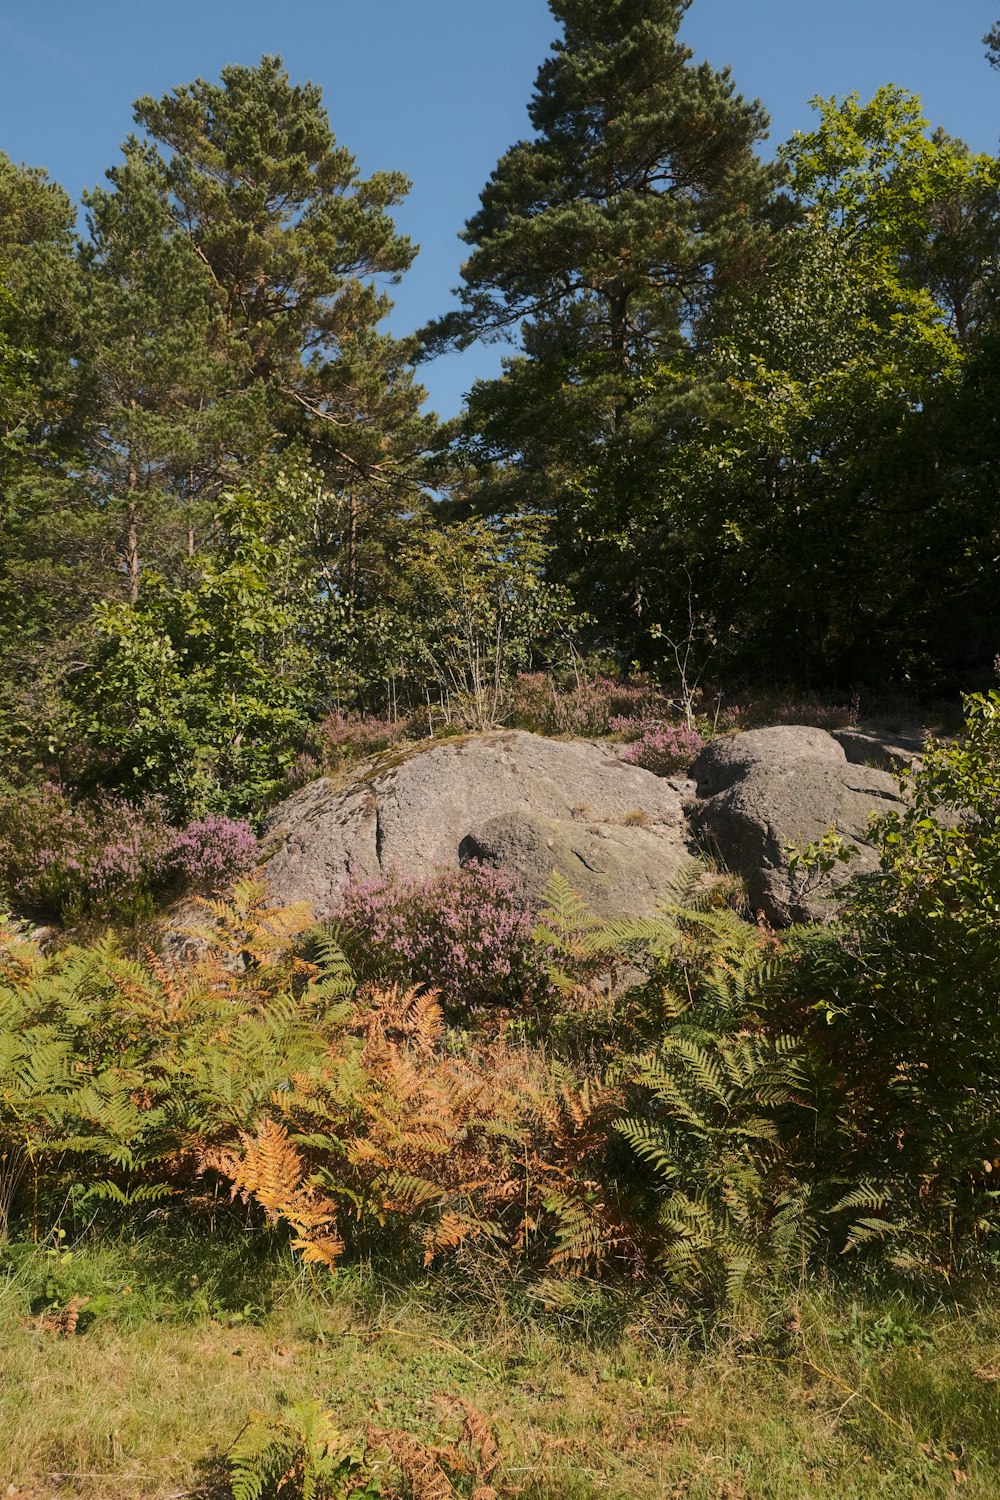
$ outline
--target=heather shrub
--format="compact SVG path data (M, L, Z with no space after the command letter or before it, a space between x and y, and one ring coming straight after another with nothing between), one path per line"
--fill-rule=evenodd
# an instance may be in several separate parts
M58 785L46 783L5 798L0 806L0 884L7 900L17 909L48 916L76 918L87 916L129 919L150 909L152 891L170 836L161 799L148 798L136 803L104 796L89 804L74 803Z
M546 998L550 987L532 943L533 916L520 890L508 877L487 867L473 864L463 870L445 871L420 881L393 874L352 882L342 894L338 911L339 939L360 974L383 983L418 984L440 991L442 1004L450 1013L500 1006L509 1009Z
M408 721L367 715L355 710L337 709L320 721L315 728L312 738L318 750L320 764L335 764L342 760L356 760L389 748L410 735Z
M520 673L513 681L510 720L512 726L547 735L570 734L582 736L601 736L609 734L612 719L623 716L642 717L666 716L672 707L669 698L651 678L643 674L621 683L606 675L576 678L565 684L550 673Z
M229 885L239 876L248 872L256 863L257 841L249 823L219 814L208 814L175 833L166 850L163 860L163 869L178 878L187 889L204 893L217 893Z
M609 729L627 741L621 753L623 760L662 775L667 775L689 767L704 746L705 741L697 729L642 718L616 717L610 721Z
M135 803L106 795L89 802L74 802L63 789L51 782L10 795L0 802L0 893L13 909L34 915L65 920L96 919L126 922L151 915L157 898L179 890L216 893L254 866L257 842L248 824L210 813L179 830L170 827L162 799L152 797Z

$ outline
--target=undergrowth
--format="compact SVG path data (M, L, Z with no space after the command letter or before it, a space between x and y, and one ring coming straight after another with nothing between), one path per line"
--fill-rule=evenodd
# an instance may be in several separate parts
M778 934L743 921L735 884L693 870L652 917L598 920L558 875L531 923L508 908L476 917L476 871L459 925L432 922L436 885L405 896L424 905L369 939L313 923L305 906L273 910L252 881L203 906L189 961L128 957L113 937L47 952L13 929L0 942L0 1272L12 1377L38 1387L27 1352L85 1375L90 1348L134 1364L151 1328L172 1330L180 1382L192 1329L243 1338L276 1378L269 1404L248 1407L245 1381L226 1382L225 1421L243 1411L226 1447L204 1436L217 1468L201 1492L254 1500L363 1495L432 1500L510 1495L865 1495L894 1482L898 1493L990 1493L983 1476L996 1461L998 1350L986 1306L1000 1251L1000 1082L996 1029L1000 698L972 699L962 742L928 745L902 811L876 824L880 868L850 887L839 926ZM305 1368L278 1380L266 1341L287 1317L316 1320L318 1346L335 1337L413 1339L454 1357L418 1399L442 1396L439 1416L336 1383L349 1378L297 1344ZM559 1379L602 1430L598 1440L538 1422L573 1461L511 1460L512 1360L526 1386L542 1388L525 1349L547 1329L567 1342ZM677 1466L688 1396L713 1360L763 1426L719 1444L721 1415L702 1408L698 1452L716 1467ZM640 1344L639 1376L664 1402L624 1432L623 1390L596 1416L604 1359ZM448 994L406 980L407 944L457 941L458 930L479 956L447 969ZM53 1481L89 1474L96 1441L67 1416L72 1441L46 1430L35 1457ZM120 1431L93 1412L95 1431L104 1430L115 1484L128 1469ZM492 962L516 933L520 984ZM31 1432L31 1410L15 1396L9 1423ZM789 1447L791 1430L816 1451L806 1468ZM786 1468L760 1459L766 1430ZM514 1454L537 1451L518 1428Z
M355 1491L384 1497L469 1496L488 1485L504 1500L657 1500L674 1493L700 1500L867 1500L882 1495L993 1496L1000 1457L1000 1326L992 1299L962 1310L875 1284L854 1291L815 1282L798 1287L791 1307L757 1299L710 1323L680 1316L675 1298L661 1289L602 1285L587 1279L540 1285L515 1278L488 1252L465 1253L459 1265L401 1276L383 1261L317 1281L279 1241L242 1225L216 1231L165 1220L113 1242L95 1229L80 1240L7 1247L0 1262L0 1420L13 1441L0 1445L0 1492L107 1500L160 1500L182 1493L214 1500L248 1494L300 1496L311 1443L319 1498ZM82 1307L73 1331L59 1327L59 1315L75 1296ZM469 1412L488 1450L462 1439Z

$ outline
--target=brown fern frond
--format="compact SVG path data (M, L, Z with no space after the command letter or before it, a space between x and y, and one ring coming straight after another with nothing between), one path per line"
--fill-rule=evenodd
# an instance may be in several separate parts
M404 1430L396 1429L381 1431L370 1429L367 1435L369 1444L387 1448L393 1461L400 1471L413 1500L455 1500L456 1490L440 1465L438 1452Z
M426 1228L422 1237L424 1249L424 1264L429 1265L441 1254L456 1249L469 1240L482 1238L486 1232L486 1227L482 1221L455 1211L446 1211L436 1223Z
M25 984L45 967L46 958L38 944L30 935L21 930L16 923L0 914L0 977L15 985Z
M344 1251L344 1241L337 1235L318 1235L314 1233L307 1237L298 1236L291 1241L292 1248L300 1253L302 1259L305 1264L322 1264L333 1270Z
M486 1481L491 1479L499 1464L501 1455L492 1427L487 1417L464 1396L455 1395L445 1398L452 1409L456 1409L462 1413L463 1420L461 1439L476 1456L476 1477Z
M58 1313L50 1314L42 1318L40 1326L46 1331L58 1337L72 1336L77 1331L81 1311L91 1299L75 1293Z
M168 1013L172 1016L176 1016L184 1010L192 988L189 976L184 967L152 949L147 948L145 957L147 965L162 994Z
M199 1153L200 1170L213 1169L232 1182L231 1197L257 1201L273 1224L284 1218L297 1236L293 1243L306 1259L332 1265L344 1248L336 1232L336 1208L332 1201L304 1182L305 1166L301 1156L282 1125L267 1118L259 1125L256 1137L240 1132L243 1151L242 1157L225 1148L210 1148Z
M397 984L387 988L369 987L362 991L355 1012L355 1028L369 1043L392 1042L405 1042L421 1053L430 1053L439 1042L444 1030L443 1016L438 1000L439 992L415 986L402 990Z
M373 1089L377 1097L387 1102L391 1099L398 1107L421 1095L424 1087L424 1078L418 1069L415 1057L401 1048L368 1044L362 1054L362 1062L370 1069Z

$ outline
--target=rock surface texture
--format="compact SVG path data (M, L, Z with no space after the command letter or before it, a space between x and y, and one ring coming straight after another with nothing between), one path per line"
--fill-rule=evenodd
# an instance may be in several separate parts
M267 823L265 877L273 902L309 901L320 918L332 913L346 881L390 872L419 877L476 860L516 875L538 897L555 869L564 875L597 915L628 915L652 912L691 856L701 849L747 882L750 904L773 924L828 919L836 911L831 891L791 880L787 850L819 839L831 826L860 851L849 872L873 869L876 855L866 838L870 814L902 805L895 776L848 758L867 747L846 747L825 730L784 725L717 739L704 750L692 769L693 780L664 779L621 760L612 745L580 740L560 741L514 731L462 737L373 762L347 787L325 778L309 784L272 813Z
M849 762L869 766L896 773L921 763L924 747L923 740L918 736L882 735L861 730L833 730L833 736L841 745Z
M746 879L751 906L775 926L795 921L828 920L835 912L832 883L810 885L791 878L787 851L816 841L831 828L859 850L848 871L860 874L877 866L876 853L867 839L870 815L903 805L896 778L886 771L848 761L844 745L821 729L781 725L715 740L700 754L692 769L699 799L691 809L691 824L703 847L725 867Z
M308 899L319 917L332 913L345 881L394 871L418 877L475 860L519 875L537 896L556 868L598 915L649 913L692 854L684 806L694 789L685 781L664 779L620 761L609 746L587 741L557 741L514 730L447 740L373 766L346 789L325 778L309 784L273 812L264 829L271 851L264 868L271 899L279 903Z

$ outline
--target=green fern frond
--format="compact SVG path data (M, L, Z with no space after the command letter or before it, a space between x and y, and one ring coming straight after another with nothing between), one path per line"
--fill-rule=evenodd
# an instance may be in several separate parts
M309 987L311 996L328 1001L351 996L357 988L357 981L351 964L341 945L338 926L334 924L322 924L306 935L306 945L310 959L319 970L319 975Z
M570 952L583 936L602 926L600 920L593 915L565 877L557 871L553 871L538 916L532 939L541 946L549 947L558 952Z
M863 1217L852 1224L844 1245L844 1254L873 1242L881 1242L899 1236L906 1229L904 1224L873 1217Z
M892 1201L892 1194L890 1190L871 1181L865 1181L857 1185L830 1207L829 1212L833 1214L855 1210L871 1210L875 1211L886 1208Z
M444 1195L441 1187L423 1177L396 1170L385 1174L380 1180L380 1186L387 1199L391 1200L403 1210L414 1212L434 1203L440 1203Z
M653 1169L662 1181L674 1181L679 1174L674 1140L662 1128L645 1120L629 1117L615 1122L614 1130L627 1143L637 1156Z

